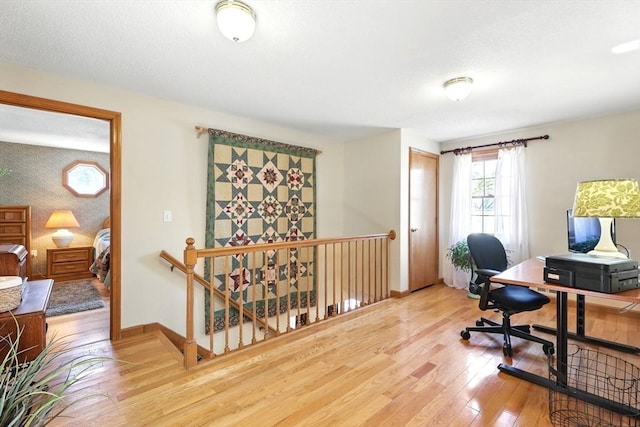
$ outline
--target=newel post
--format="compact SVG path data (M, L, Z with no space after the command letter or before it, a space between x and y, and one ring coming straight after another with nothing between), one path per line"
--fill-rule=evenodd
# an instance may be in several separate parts
M186 267L187 288L186 327L186 338L183 349L184 359L184 365L186 369L197 365L197 344L195 340L194 333L194 268L197 262L197 252L194 246L195 240L191 237L186 239L187 246L184 251L184 263Z

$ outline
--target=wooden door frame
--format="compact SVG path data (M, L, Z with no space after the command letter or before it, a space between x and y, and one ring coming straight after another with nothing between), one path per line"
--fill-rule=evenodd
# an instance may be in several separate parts
M409 147L408 172L410 175L412 166L412 155L418 155L434 158L436 162L436 185L434 191L435 191L436 209L436 238L436 259L438 268L436 284L440 279L439 270L440 257L439 250L439 243L440 239L439 232L439 181L440 163L439 165L440 156L436 154L413 147ZM409 176L408 183L408 200L409 204L408 209L409 218L408 225L408 238L407 242L408 248L408 291L412 292L413 290L411 281L412 277L411 273L412 269L411 240L411 223L410 219L411 213L411 176Z
M21 94L0 90L0 103L14 106L75 115L104 120L110 122L110 173L111 177L110 206L111 235L110 248L110 270L111 274L110 295L110 340L120 339L121 335L121 143L121 113L102 109Z

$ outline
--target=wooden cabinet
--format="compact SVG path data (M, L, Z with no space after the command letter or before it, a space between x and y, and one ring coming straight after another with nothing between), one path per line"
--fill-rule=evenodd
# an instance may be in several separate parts
M22 300L19 306L15 309L9 312L0 313L0 328L4 337L10 335L14 341L16 337L16 322L22 333L18 348L20 352L19 359L20 363L33 360L40 354L46 345L46 310L53 285L53 280L26 281L22 293ZM7 351L7 346L0 346L0 358L4 359Z
M0 206L0 244L15 244L24 246L27 250L26 265L26 273L27 277L31 276L31 206Z
M58 281L65 280L73 280L94 277L89 269L93 262L93 246L79 246L74 247L47 249L47 277Z

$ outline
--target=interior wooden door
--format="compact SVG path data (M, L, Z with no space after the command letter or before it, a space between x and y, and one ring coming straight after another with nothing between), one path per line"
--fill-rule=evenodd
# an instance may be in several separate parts
M410 173L409 184L409 288L411 292L437 283L439 262L438 247L438 174L439 156L411 148L410 152L409 169Z

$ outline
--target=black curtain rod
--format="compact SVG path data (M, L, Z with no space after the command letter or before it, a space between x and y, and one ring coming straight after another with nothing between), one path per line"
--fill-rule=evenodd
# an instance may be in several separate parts
M503 147L507 145L517 146L522 145L527 146L527 141L541 140L545 140L549 139L549 134L541 136L523 139L515 139L510 141L506 141L489 144L482 145L470 147L459 148L451 150L441 151L440 154L445 154L453 152L455 155L461 154L465 154L470 152L475 149L496 146Z

